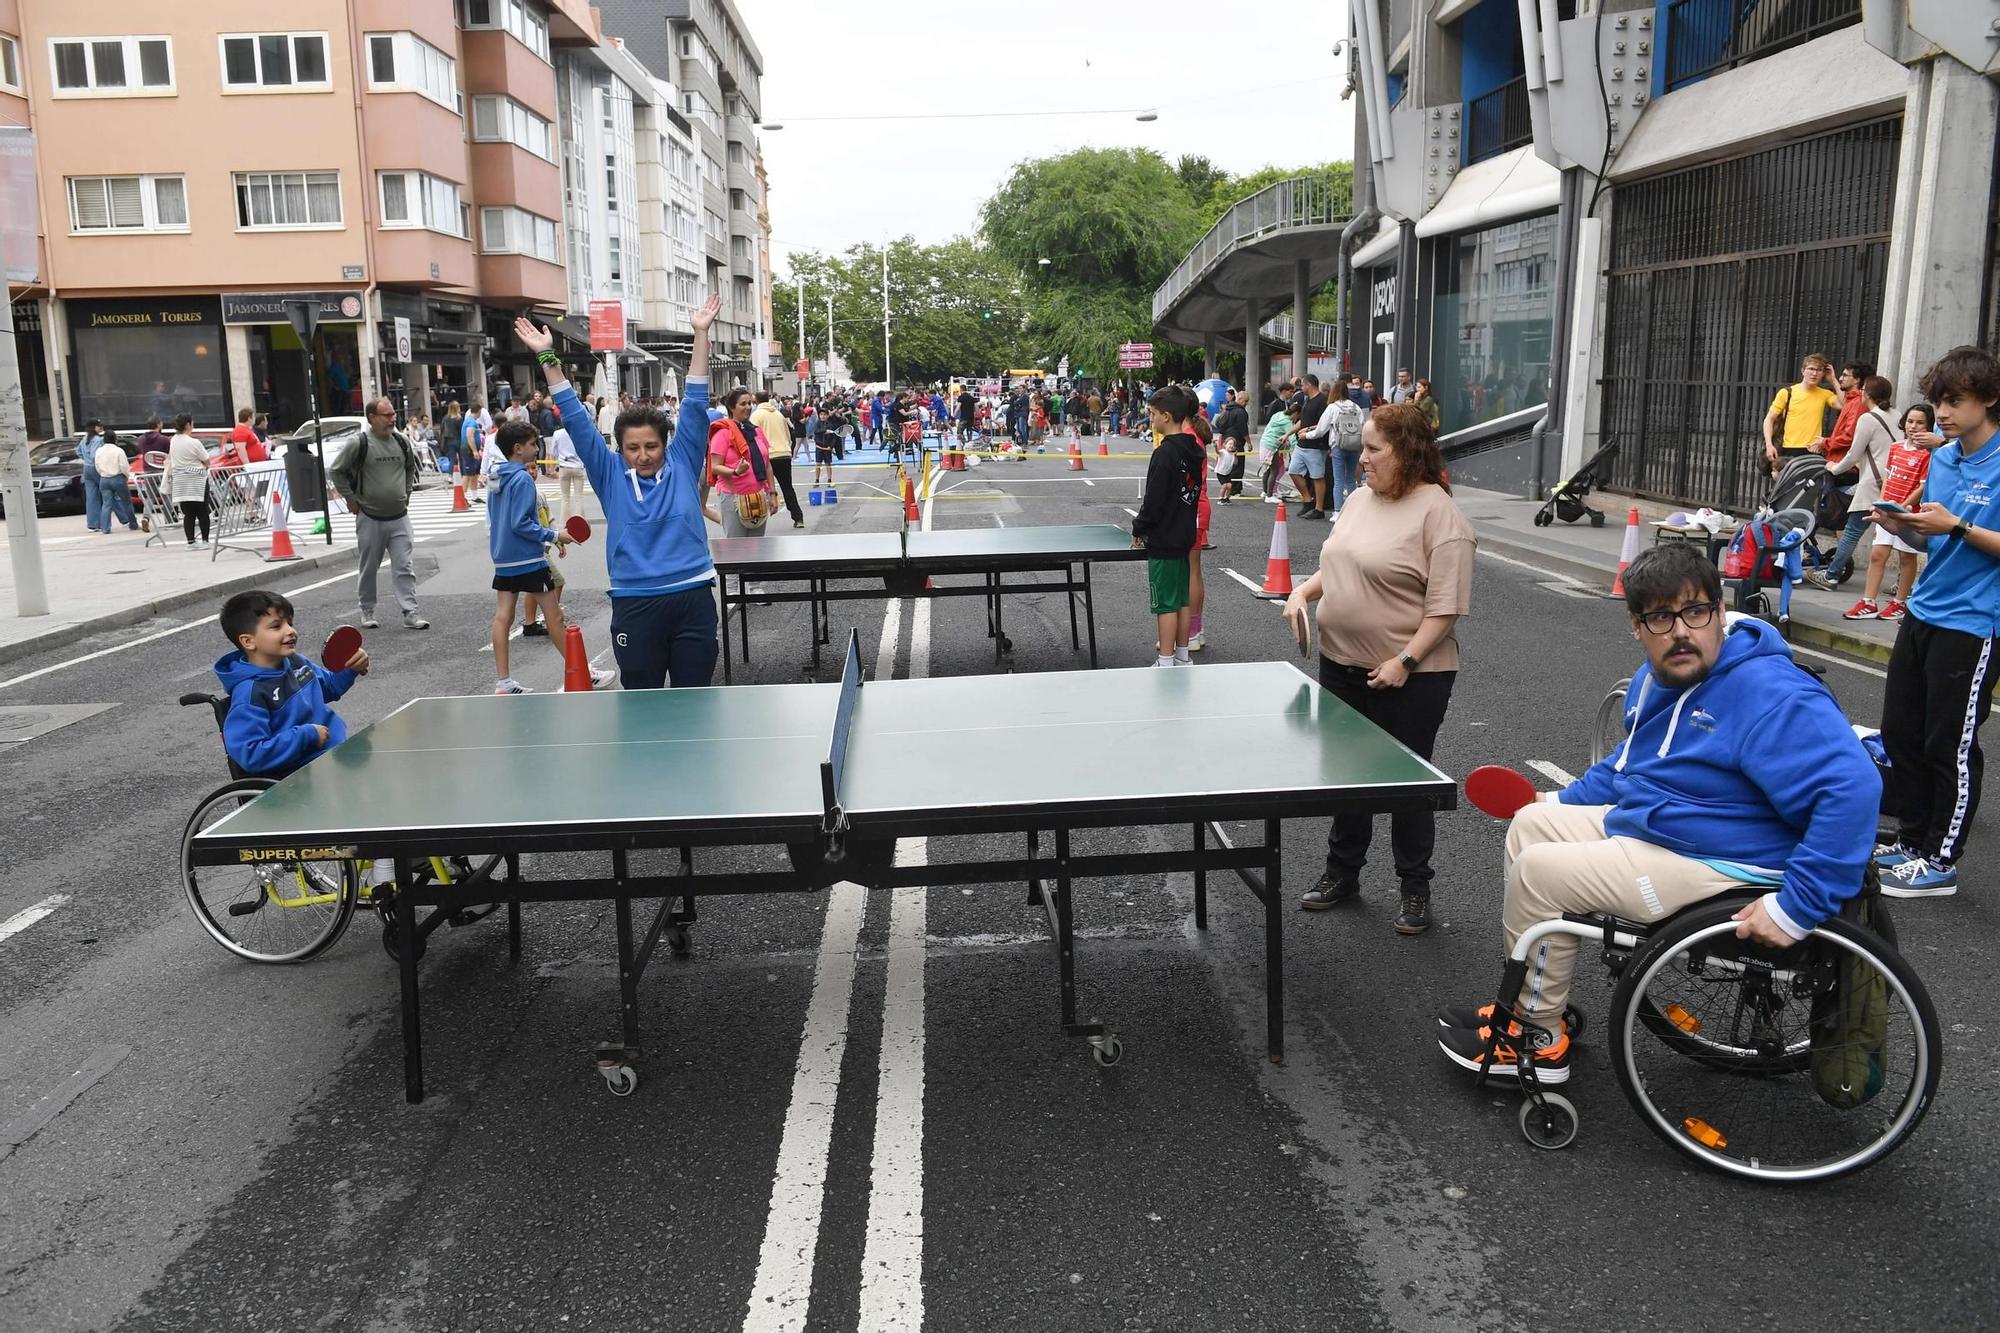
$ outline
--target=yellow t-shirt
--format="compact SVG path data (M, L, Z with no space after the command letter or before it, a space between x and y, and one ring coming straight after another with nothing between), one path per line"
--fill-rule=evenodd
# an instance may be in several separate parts
M792 453L792 437L789 419L774 404L766 403L758 406L752 413L751 424L764 432L769 454L772 458L789 458Z
M1801 451L1824 434L1826 412L1838 410L1839 400L1833 392L1822 386L1808 387L1802 382L1775 394L1768 412L1783 413L1781 433L1774 430L1774 438L1782 451Z

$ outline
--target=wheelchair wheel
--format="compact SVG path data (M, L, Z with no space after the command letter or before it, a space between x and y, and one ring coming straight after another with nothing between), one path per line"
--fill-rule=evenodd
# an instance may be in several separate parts
M1631 678L1625 678L1617 682L1600 702L1595 716L1591 738L1591 764L1599 762L1623 743L1626 733L1624 711Z
M202 928L221 946L241 958L258 963L295 963L312 958L337 940L354 913L359 881L352 863L343 861L310 862L276 859L222 866L196 866L191 859L192 838L249 802L273 784L266 778L245 778L230 783L206 796L188 819L181 841L181 876L185 896Z
M1897 1147L1919 1123L1938 1086L1942 1039L1928 994L1906 962L1878 937L1838 920L1826 923L1799 947L1778 951L1736 940L1732 915L1748 899L1732 897L1687 910L1649 939L1632 958L1614 991L1608 1023L1610 1056L1617 1079L1640 1118L1670 1144L1697 1160L1739 1176L1776 1183L1828 1179L1868 1166ZM1811 1023L1830 965L1852 963L1885 997L1878 1041L1868 1039L1869 1088L1846 1107L1825 1099L1815 1078Z

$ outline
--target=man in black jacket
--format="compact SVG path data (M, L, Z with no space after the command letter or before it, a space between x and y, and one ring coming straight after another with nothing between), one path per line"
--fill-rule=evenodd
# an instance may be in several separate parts
M1147 549L1150 602L1158 632L1156 667L1190 666L1189 553L1195 543L1205 451L1188 424L1197 411L1193 393L1175 384L1153 394L1149 406L1152 424L1164 436L1150 458L1140 510L1133 522L1133 547Z

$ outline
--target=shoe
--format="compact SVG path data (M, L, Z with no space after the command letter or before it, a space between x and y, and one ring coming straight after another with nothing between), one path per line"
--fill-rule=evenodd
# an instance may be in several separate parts
M1392 922L1393 929L1399 934L1408 936L1422 934L1432 926L1429 893L1414 893L1406 891L1401 894L1401 909Z
M525 694L532 691L510 677L498 681L493 692L496 696L505 696Z
M1330 872L1323 872L1312 888L1300 896L1302 910L1315 911L1325 910L1359 897L1358 877L1337 876Z
M1955 865L1935 858L1914 857L1892 867L1882 876L1881 893L1885 896L1902 898L1954 896L1956 892L1957 878Z
M1303 521L1324 520L1327 516L1325 512L1317 509L1308 509L1301 512L1296 516Z
M1262 502L1266 504L1280 504L1284 502L1280 496L1273 494L1267 494L1262 497Z
M1177 665L1176 661L1171 657L1165 658L1160 658L1156 657L1152 665L1155 668L1165 669L1173 667Z
M1205 646L1204 634L1196 633L1191 636L1187 646L1190 652L1202 650Z
M1440 1030L1439 1046L1448 1059L1466 1069L1478 1072L1485 1068L1491 1075L1520 1077L1519 1036L1502 1038L1494 1052L1491 1066L1487 1065L1487 1046L1491 1029L1453 1027ZM1553 1035L1544 1032L1536 1034L1530 1055L1537 1081L1542 1084L1566 1083L1570 1075L1570 1040L1566 1033Z
M1901 841L1897 842L1877 844L1873 856L1873 861L1877 869L1885 872L1893 870L1897 866L1914 859L1919 859L1920 853Z
M1439 1027L1473 1030L1489 1025L1495 1009L1493 1002L1478 1006L1460 1005L1443 1007L1435 1014ZM1566 1010L1564 1021L1565 1034L1571 1034L1571 1028Z
M593 690L599 690L608 688L618 679L615 671L605 668L601 668L591 671L591 681Z
M1855 603L1853 607L1843 613L1843 618L1849 620L1858 620L1878 617L1879 609L1876 603L1863 597Z
M422 630L429 628L430 622L419 614L413 612L404 615L402 622L405 629Z
M549 631L544 623L539 621L522 626L522 637L548 637Z
M1900 621L1904 618L1907 609L1904 603L1892 599L1884 605L1877 614L1878 619L1886 621Z
M1223 504L1227 504L1231 502L1231 497L1227 495L1223 495L1217 498L1216 503Z
M1837 591L1838 585L1828 578L1820 570L1812 570L1804 574L1803 581L1807 585L1820 590L1832 592Z
M361 623L362 628L370 629L379 628L379 620L373 611L364 610L362 614Z
M802 518L800 519L795 519L792 526L796 529L802 529L806 526Z

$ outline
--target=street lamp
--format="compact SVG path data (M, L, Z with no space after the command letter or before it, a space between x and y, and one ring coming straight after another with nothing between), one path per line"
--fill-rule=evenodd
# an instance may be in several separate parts
M1146 123L1158 121L1158 115L1156 110L1148 110L1136 116L1135 120L1140 123Z

